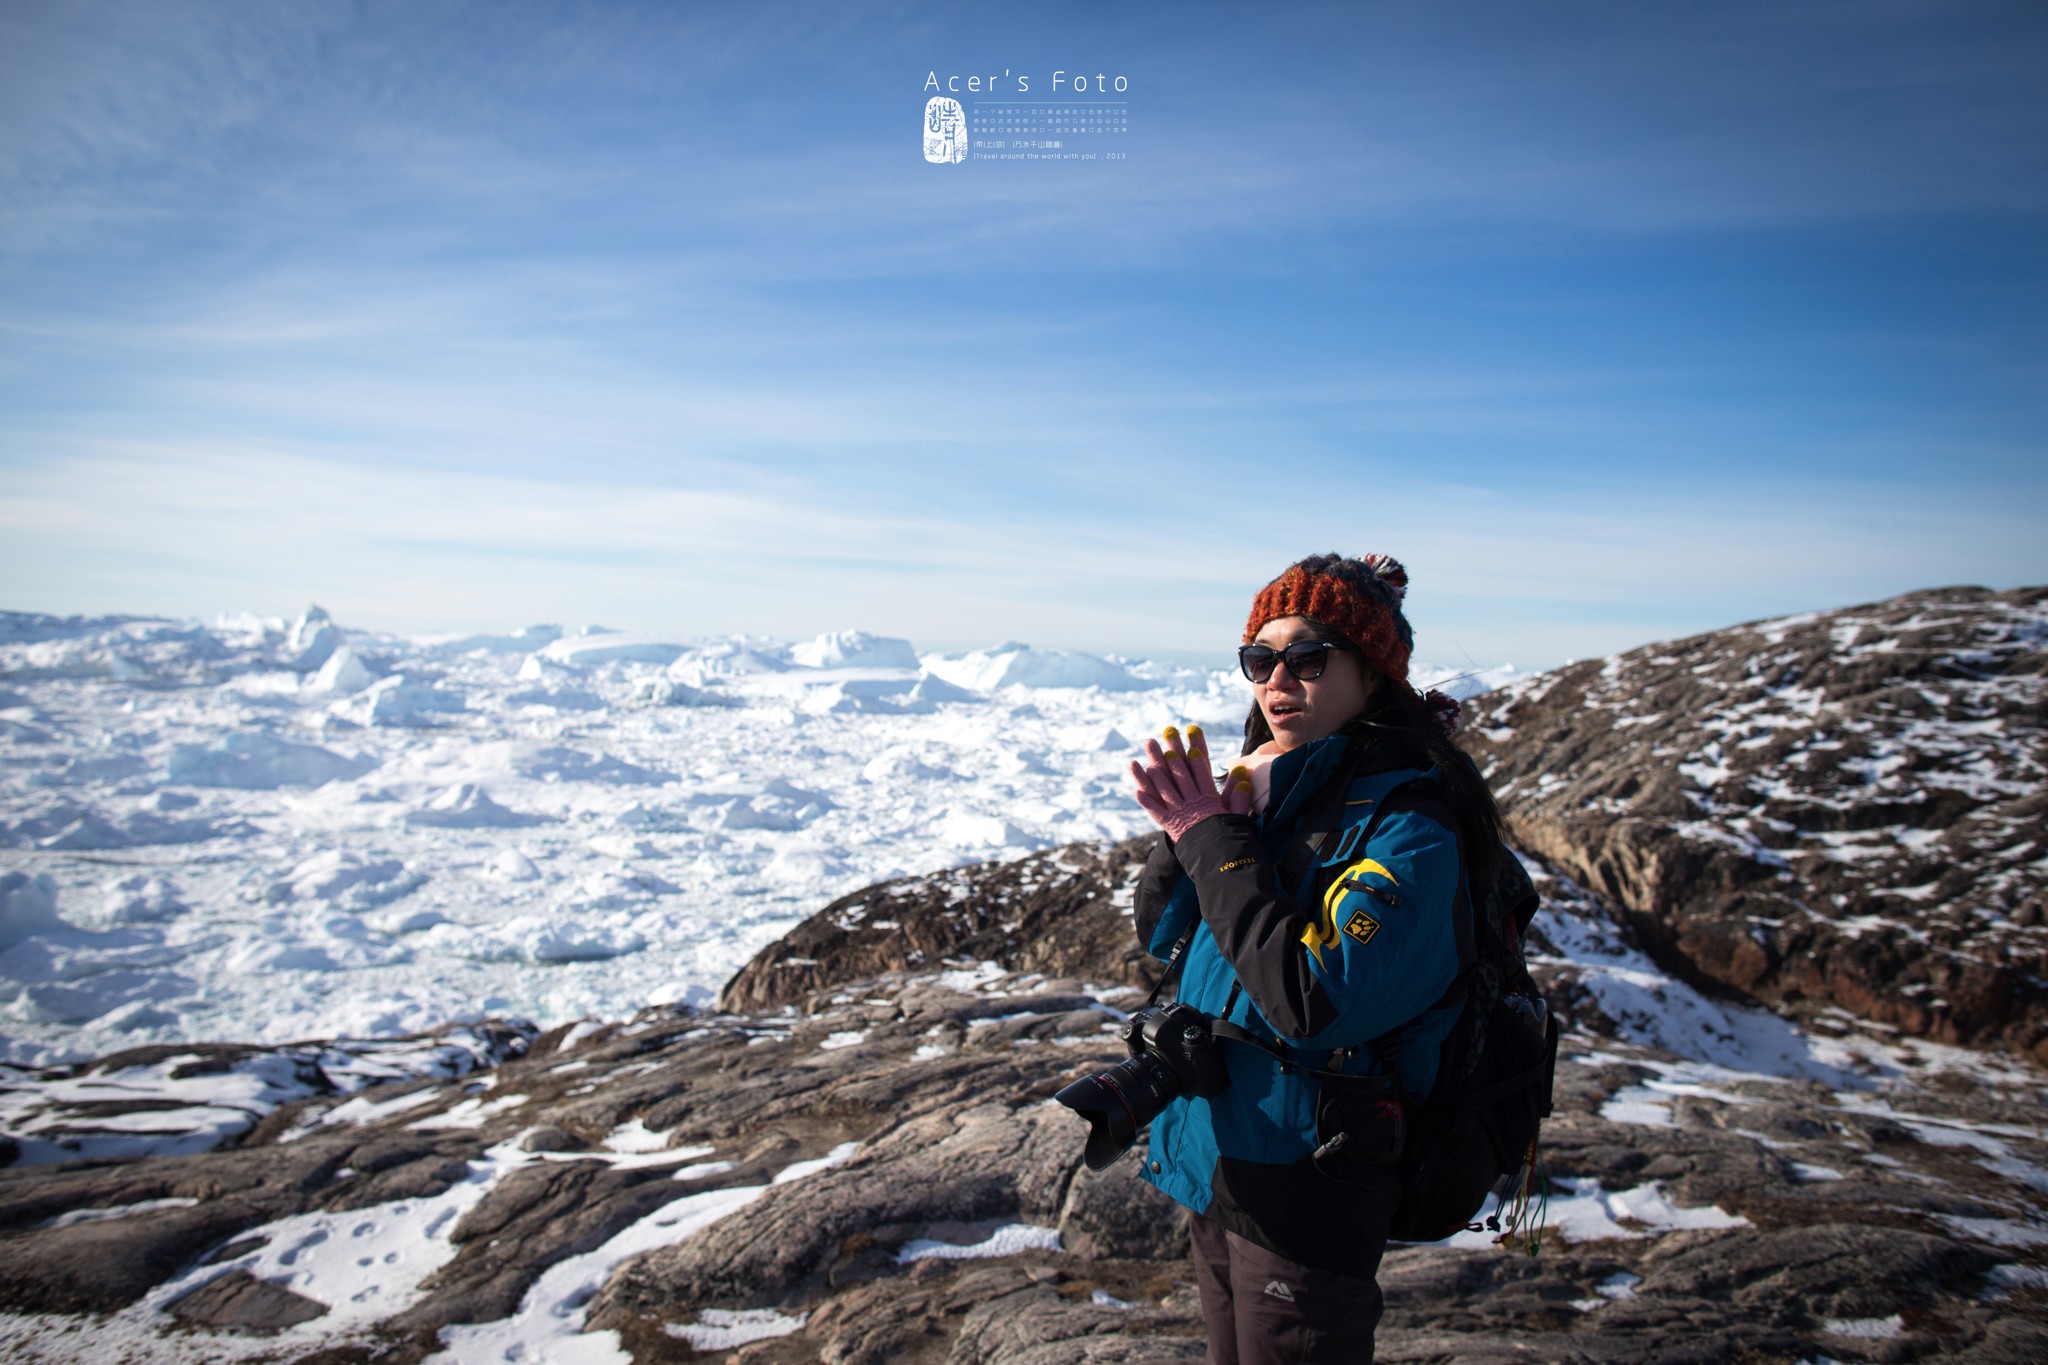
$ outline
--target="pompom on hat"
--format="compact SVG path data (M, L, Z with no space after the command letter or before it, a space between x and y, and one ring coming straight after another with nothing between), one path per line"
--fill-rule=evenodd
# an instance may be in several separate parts
M1409 579L1403 564L1389 555L1374 553L1351 559L1335 554L1309 556L1290 566L1256 595L1243 635L1248 644L1267 623L1288 616L1303 616L1338 634L1354 646L1379 673L1410 689L1409 668L1413 647L1413 631L1402 610ZM1424 708L1447 735L1455 734L1461 719L1458 702L1433 690L1420 698Z

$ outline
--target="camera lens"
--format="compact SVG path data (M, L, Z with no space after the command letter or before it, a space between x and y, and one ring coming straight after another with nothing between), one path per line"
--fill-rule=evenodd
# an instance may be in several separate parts
M1091 1171L1105 1170L1130 1148L1139 1129L1152 1120L1179 1093L1180 1083L1164 1061L1150 1053L1126 1059L1110 1070L1073 1082L1054 1096L1059 1103L1074 1110L1091 1125L1084 1151L1084 1162Z

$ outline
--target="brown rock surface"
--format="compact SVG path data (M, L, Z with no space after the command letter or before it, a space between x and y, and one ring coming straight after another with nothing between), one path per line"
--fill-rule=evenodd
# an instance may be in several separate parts
M842 897L757 954L721 991L719 1007L739 1012L771 1008L832 985L890 972L915 972L953 963L1001 962L1011 970L1149 986L1156 968L1130 933L1130 888L1154 840L1148 837L1107 845L1075 844L1012 861L893 880Z
M254 1334L269 1334L326 1315L328 1306L295 1293L284 1287L255 1278L244 1271L233 1271L168 1304L166 1312L183 1322L198 1326L233 1329Z
M2048 640L2048 588L1916 592L1881 603L1745 625L1570 666L1476 699L1465 742L1491 776L1522 845L1621 908L1635 937L1665 967L1700 985L1739 993L1809 1020L1836 1008L1935 1041L2048 1051Z
M1098 1177L1077 1170L1082 1124L1046 1099L1066 1078L1117 1059L1113 1013L1136 994L1098 996L1077 980L985 975L978 983L896 974L804 996L789 1014L702 1016L656 1011L562 1053L545 1047L497 1069L490 1112L473 1128L420 1129L474 1102L474 1084L448 1084L385 1117L193 1156L0 1172L2 1307L38 1314L0 1328L10 1359L62 1360L64 1312L114 1304L62 1296L116 1240L149 1247L126 1294L190 1273L187 1318L214 1332L270 1331L297 1309L251 1272L271 1219L316 1209L387 1213L419 1194L363 1206L362 1188L398 1178L426 1190L456 1161L501 1172L448 1230L450 1255L412 1299L370 1331L329 1333L318 1317L267 1338L278 1360L419 1361L436 1349L442 1325L510 1314L545 1269L714 1186L759 1193L697 1232L620 1261L587 1311L642 1361L1195 1362L1203 1351L1180 1214L1123 1164ZM1381 1359L1406 1360L2034 1360L2048 1344L2048 1201L2037 1186L2048 1163L2038 1076L2014 1071L1863 1093L1734 1072L1707 1085L1684 1081L1670 1055L1578 1033L1569 1046L1548 1141L1554 1208L1579 1219L1599 1199L1621 1220L1606 1238L1552 1241L1536 1261L1491 1249L1407 1248L1388 1256ZM792 1334L695 1355L677 1334L724 1314L771 1308L803 1320ZM209 1233L157 1238L151 1226L233 1201L121 1216L120 1208L205 1188L262 1205ZM904 1259L917 1240L970 1246L1015 1223L1057 1231L1059 1247L974 1259ZM1670 1230L1627 1213L1659 1201L1736 1225ZM551 1125L585 1150L522 1152L519 1134ZM624 1157L605 1148L622 1133L658 1132L668 1149ZM793 1161L837 1160L800 1179L769 1183ZM297 1128L338 1103L323 1098L286 1116ZM104 1221L61 1223L78 1210L104 1212Z

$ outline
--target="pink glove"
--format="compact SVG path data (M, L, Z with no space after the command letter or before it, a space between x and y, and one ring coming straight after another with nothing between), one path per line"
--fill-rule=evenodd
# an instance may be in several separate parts
M1146 742L1148 763L1131 762L1131 771L1137 783L1136 799L1148 815L1176 842L1194 825L1215 815L1250 813L1253 795L1247 771L1234 767L1226 777L1224 790L1219 793L1212 772L1205 738L1199 726L1187 726L1187 750L1183 753L1181 733L1171 725L1164 730L1165 750L1156 739Z

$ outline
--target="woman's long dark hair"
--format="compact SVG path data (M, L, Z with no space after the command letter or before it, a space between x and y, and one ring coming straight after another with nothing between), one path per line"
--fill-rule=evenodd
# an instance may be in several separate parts
M1382 675L1354 653L1373 688L1365 711L1345 728L1362 727L1373 736L1413 752L1418 767L1435 766L1459 836L1461 853L1474 886L1488 885L1498 868L1505 823L1491 790L1470 757L1457 746L1412 688ZM1256 700L1246 718L1244 754L1275 738ZM1341 640L1342 636L1311 620L1322 639Z

